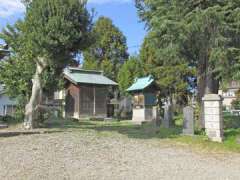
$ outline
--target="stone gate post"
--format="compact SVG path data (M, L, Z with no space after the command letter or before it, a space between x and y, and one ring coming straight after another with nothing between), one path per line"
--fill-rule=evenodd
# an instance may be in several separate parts
M203 97L204 113L204 118L206 133L210 140L217 142L222 142L223 140L223 124L222 105L222 98L220 95L214 94L208 94Z

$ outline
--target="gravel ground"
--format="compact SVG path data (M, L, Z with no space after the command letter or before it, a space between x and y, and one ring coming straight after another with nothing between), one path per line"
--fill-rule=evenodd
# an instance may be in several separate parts
M178 147L165 142L164 140L154 140L132 139L120 136L100 136L96 133L92 132L60 132L48 134L23 135L11 137L0 137L0 180L8 179L31 180L46 179L53 180L72 179L89 180L94 179L99 180L104 179L115 180L138 180L181 179L185 180L190 179L200 179L204 180L223 179L228 180L233 179L240 180L240 155L234 154L220 154L208 155L194 152L188 148Z

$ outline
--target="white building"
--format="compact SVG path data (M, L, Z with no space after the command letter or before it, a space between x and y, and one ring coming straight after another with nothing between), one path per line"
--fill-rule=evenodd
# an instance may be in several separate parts
M4 86L0 84L0 116L3 116L10 115L10 116L14 114L16 107L16 101L12 99L11 99L5 94L4 90Z
M232 106L231 104L233 100L236 100L237 96L236 98L236 93L240 88L240 82L235 81L231 81L228 85L226 89L227 90L222 91L224 90L219 90L219 96L220 94L223 98L223 106L227 107L225 108L229 110L233 107Z

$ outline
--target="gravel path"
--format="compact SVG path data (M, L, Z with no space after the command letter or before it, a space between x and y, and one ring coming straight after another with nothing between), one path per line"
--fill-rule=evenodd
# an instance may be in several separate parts
M72 179L89 180L93 179L99 180L104 179L115 180L157 180L168 179L172 180L176 179L181 180L194 179L211 180L215 179L220 180L240 179L240 155L216 155L212 156L204 154L197 153L190 150L170 145L162 140L153 140L131 139L119 136L109 137L100 136L93 132L61 132L63 133L41 134L0 138L0 180L10 179L31 180L46 179L53 180Z

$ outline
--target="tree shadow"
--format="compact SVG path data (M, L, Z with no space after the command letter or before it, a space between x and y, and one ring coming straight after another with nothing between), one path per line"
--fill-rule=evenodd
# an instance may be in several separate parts
M156 126L152 124L136 125L129 122L128 123L120 122L116 122L114 123L104 123L97 125L93 123L92 125L85 126L81 126L81 129L90 130L94 130L101 133L102 132L118 133L124 135L128 136L130 138L144 139L161 138L159 139L168 138L173 138L181 134L182 131L180 127L175 127L167 129L167 128L160 127L156 127Z
M80 120L74 119L52 118L43 123L41 127L32 131L23 131L13 130L10 132L0 132L0 137L10 137L22 135L45 134L66 132L75 131L89 130L93 130L99 133L103 133L105 132L112 133L116 133L124 135L130 138L144 139L161 138L159 139L168 138L173 138L180 135L182 132L182 126L176 126L172 128L166 129L168 128L158 127L150 123L148 123L141 125L134 124L130 121L101 121Z
M42 128L53 129L57 129L55 128L62 129L80 129L82 127L88 126L92 126L96 125L96 124L90 121L80 121L76 119L70 118L66 118L68 119L60 118L62 119L58 118L60 119L49 120L43 123Z
M63 132L65 131L55 130L51 131L47 130L42 131L40 130L36 130L32 131L10 131L0 132L0 137L6 137L4 138L17 136L30 135L43 134L47 134L58 133Z
M141 125L134 124L130 121L125 120L119 121L120 120L106 121L84 120L79 120L71 118L62 119L56 118L58 119L49 119L51 120L45 122L44 124L44 128L50 129L54 129L69 130L71 129L75 131L88 130L93 130L100 133L105 132L113 133L117 133L128 136L130 138L146 139L157 138L173 138L179 136L182 132L182 125L177 125L171 128L168 128L158 127L152 123L148 123Z

